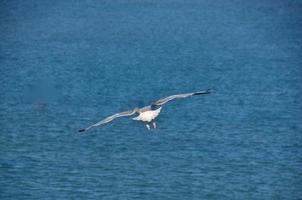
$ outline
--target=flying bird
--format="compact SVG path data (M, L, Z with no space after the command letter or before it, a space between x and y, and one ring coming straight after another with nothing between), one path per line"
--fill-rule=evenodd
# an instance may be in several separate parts
M148 105L141 108L135 108L131 110L114 114L114 115L109 116L102 120L86 128L78 130L80 131L78 132L83 132L88 130L94 127L102 125L112 121L113 120L120 117L130 116L136 114L137 112L138 116L132 119L145 122L146 127L150 130L151 126L150 126L152 123L153 128L156 128L155 118L160 114L162 108L161 106L170 101L176 99L180 98L184 98L192 96L210 94L210 90L208 88L208 90L189 93L179 94L173 95L166 97L160 99Z

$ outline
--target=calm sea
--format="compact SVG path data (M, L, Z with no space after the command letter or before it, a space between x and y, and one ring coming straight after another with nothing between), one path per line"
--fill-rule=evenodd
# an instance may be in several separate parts
M302 102L302 1L264 0L247 1L241 0L219 1L203 0L85 0L45 1L1 0L0 8L0 199L148 199L152 200L249 199L302 199ZM174 101L165 105L157 121L158 129L148 131L142 123L126 118L121 118L109 124L93 129L85 134L79 134L77 130L116 112L128 110L136 106L143 106L161 97L178 93L202 90L212 88L212 94Z

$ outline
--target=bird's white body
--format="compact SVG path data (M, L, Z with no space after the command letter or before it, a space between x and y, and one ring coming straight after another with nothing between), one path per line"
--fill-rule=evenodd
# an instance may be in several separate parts
M146 122L150 122L156 118L159 114L161 110L161 107L155 110L151 110L140 113L137 117L133 118L133 120L138 120Z

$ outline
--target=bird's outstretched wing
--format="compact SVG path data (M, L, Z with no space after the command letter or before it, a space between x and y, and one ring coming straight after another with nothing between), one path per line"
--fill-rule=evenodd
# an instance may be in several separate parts
M194 92L190 93L186 93L182 94L173 95L166 97L160 99L154 102L152 105L159 106L160 106L174 99L181 98L185 98L191 96L199 95L210 94L210 90L208 89L209 90Z
M102 120L84 129L80 129L79 132L83 132L88 130L92 128L93 127L95 127L109 122L115 119L116 118L127 116L130 116L136 113L137 111L137 109L133 109L135 110L131 110L123 112L117 113L113 115L109 116Z

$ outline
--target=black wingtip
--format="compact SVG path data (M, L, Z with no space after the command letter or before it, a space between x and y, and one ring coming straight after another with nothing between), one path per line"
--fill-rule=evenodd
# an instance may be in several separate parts
M205 90L207 91L203 91L194 93L194 95L199 95L210 94L211 92L211 90L209 89Z
M86 129L82 129L78 130L78 132L84 132L85 130Z

